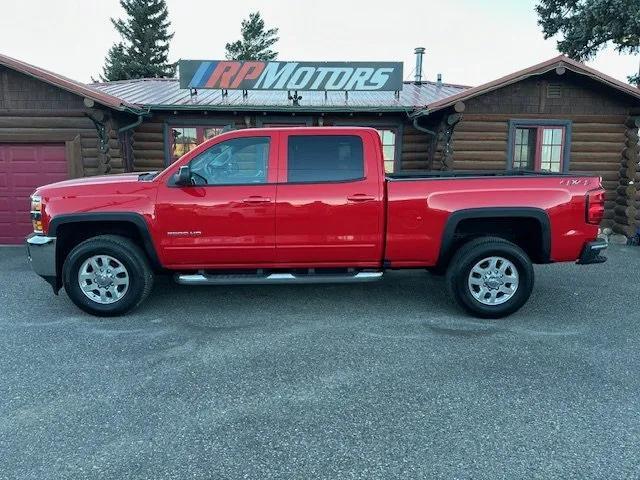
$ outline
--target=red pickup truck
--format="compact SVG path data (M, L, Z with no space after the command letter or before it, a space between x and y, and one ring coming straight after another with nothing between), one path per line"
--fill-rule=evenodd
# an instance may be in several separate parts
M255 128L224 133L198 146L163 171L75 179L41 187L32 195L31 212L35 232L26 239L32 268L58 291L63 286L75 305L94 315L120 315L139 305L150 292L155 274L172 273L179 284L191 285L356 282L378 280L387 269L426 268L437 274L444 273L450 294L465 310L479 317L496 318L513 313L527 301L534 283L533 263L577 261L582 264L604 262L600 253L608 244L596 238L604 207L604 194L598 177L522 172L423 172L385 175L380 137L373 128Z

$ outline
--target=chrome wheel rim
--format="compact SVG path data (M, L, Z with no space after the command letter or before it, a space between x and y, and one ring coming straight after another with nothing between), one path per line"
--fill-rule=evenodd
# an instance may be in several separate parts
M505 303L511 299L517 291L519 282L519 276L518 271L514 264L506 258L497 256L491 256L483 259L476 263L471 270L468 277L468 287L473 297L479 302L485 305L493 306Z
M81 290L86 297L95 302L101 304L111 304L117 302L125 295L129 288L130 278L127 270L121 262L113 257L106 255L94 255L83 262L78 272L78 282Z

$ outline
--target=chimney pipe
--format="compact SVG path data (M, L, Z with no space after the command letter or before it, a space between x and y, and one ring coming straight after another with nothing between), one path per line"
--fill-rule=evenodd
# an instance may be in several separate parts
M415 79L415 84L420 84L422 79L422 73L423 55L425 52L425 47L417 47L414 51L416 56Z
M442 86L442 75L443 74L439 73L437 75L437 86L440 87Z

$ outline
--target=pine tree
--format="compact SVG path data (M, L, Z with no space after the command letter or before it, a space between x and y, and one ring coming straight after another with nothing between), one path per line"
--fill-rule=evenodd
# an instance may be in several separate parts
M226 58L230 60L257 60L266 61L273 60L277 57L278 53L269 48L279 40L278 33L279 28L272 28L265 31L265 24L259 12L250 13L248 20L243 20L241 24L241 31L242 39L234 42L226 44Z
M574 59L583 61L593 58L599 50L608 44L613 44L616 50L622 53L636 54L640 52L640 0L539 0L536 10L539 17L538 24L542 26L545 39L560 34L564 37L557 42L558 50ZM640 68L638 74L630 75L628 81L640 87Z
M125 11L127 19L110 19L123 40L111 46L106 58L101 80L108 81L141 78L154 78L171 77L175 75L176 65L168 62L169 41L173 38L173 33L169 33L170 22L168 18L168 11L165 0L120 0L120 4Z

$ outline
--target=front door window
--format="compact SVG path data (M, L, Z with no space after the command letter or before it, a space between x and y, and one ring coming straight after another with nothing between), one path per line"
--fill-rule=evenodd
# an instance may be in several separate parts
M194 177L194 182L199 185L219 185L258 184L267 182L269 142L269 137L248 137L228 140L213 146L195 157L190 163L191 172Z

